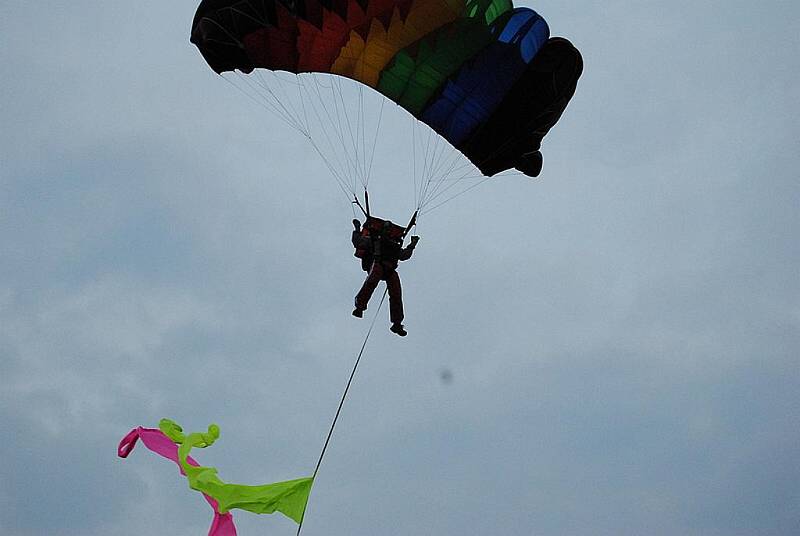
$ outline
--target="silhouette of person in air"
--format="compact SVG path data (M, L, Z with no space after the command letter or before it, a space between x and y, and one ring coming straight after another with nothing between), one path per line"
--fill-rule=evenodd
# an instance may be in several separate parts
M401 283L397 272L398 262L408 260L411 256L419 240L419 236L412 236L410 244L404 248L402 244L406 229L390 222L369 216L362 227L358 219L353 220L352 242L355 249L355 256L361 259L362 267L368 274L360 290L355 298L355 308L352 315L361 318L376 287L381 280L386 281L389 297L391 331L402 337L408 335L402 323L404 318Z

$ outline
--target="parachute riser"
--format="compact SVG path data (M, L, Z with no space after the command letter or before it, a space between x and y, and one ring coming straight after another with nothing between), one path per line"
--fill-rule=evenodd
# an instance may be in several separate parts
M362 212L366 218L369 218L369 213L368 209L365 210L356 196L354 196L354 200L350 203L357 206Z
M402 236L405 238L411 230L416 224L419 210L416 210L413 214Z

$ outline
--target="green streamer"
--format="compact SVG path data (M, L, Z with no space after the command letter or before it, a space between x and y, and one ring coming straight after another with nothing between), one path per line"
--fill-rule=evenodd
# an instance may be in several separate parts
M225 513L232 509L236 508L259 514L282 513L297 523L302 520L314 478L308 477L294 480L254 486L225 483L217 475L217 469L212 467L196 466L189 464L187 460L192 448L205 448L212 445L219 437L219 427L215 424L209 425L207 432L193 433L186 435L178 424L168 419L161 419L158 429L179 446L178 451L179 462L188 479L190 488L210 496L218 502L219 513Z

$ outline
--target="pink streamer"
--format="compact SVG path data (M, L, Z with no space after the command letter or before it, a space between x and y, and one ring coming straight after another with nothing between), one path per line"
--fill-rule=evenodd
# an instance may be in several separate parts
M153 452L176 463L184 476L185 474L178 461L178 448L176 444L158 429L138 427L130 431L120 442L118 449L118 456L125 459L134 448L138 439L142 439L143 445ZM208 495L202 494L214 511L214 517L207 536L236 536L237 533L231 512L219 514L217 501ZM192 457L188 457L187 462L195 467L200 465Z

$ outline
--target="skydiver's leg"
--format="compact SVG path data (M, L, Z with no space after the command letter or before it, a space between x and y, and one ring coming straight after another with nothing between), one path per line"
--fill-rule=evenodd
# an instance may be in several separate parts
M355 308L362 311L367 309L367 305L376 287L383 276L383 270L382 266L379 262L375 262L372 267L360 290L355 298Z
M402 292L400 279L396 270L387 270L385 276L389 296L390 314L390 319L393 324L402 324L404 317L402 298Z

